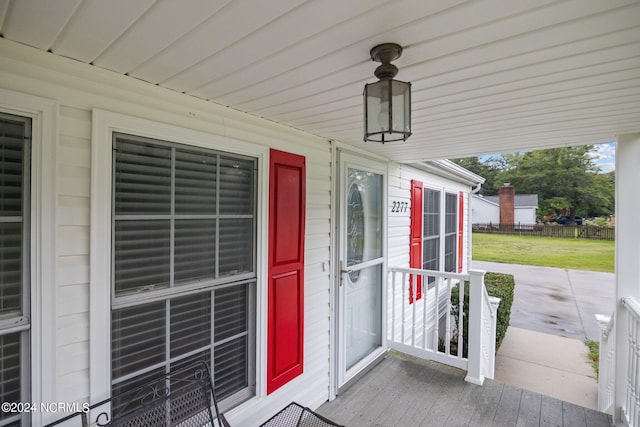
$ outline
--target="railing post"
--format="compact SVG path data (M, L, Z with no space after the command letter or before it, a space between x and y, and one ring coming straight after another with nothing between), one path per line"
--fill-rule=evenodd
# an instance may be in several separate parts
M469 272L470 277L469 296L468 357L468 372L465 381L478 385L482 385L484 381L484 376L482 372L482 361L483 357L482 353L483 319L483 313L484 307L483 300L485 271L471 270Z
M598 314L596 314L596 320L600 328L599 363L598 388L598 410L602 412L608 413L613 416L613 402L615 366L615 331L613 328L612 317Z
M491 317L490 329L491 327L489 342L485 343L484 348L486 348L488 352L485 366L483 366L483 373L486 379L494 379L495 373L495 366L496 344L497 334L496 330L497 326L497 311L502 300L497 297L489 296L489 303L491 307L491 313L487 314Z

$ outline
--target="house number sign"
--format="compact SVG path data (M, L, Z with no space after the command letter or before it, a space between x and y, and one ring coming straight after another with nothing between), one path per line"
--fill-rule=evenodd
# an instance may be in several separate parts
M409 209L409 202L401 201L392 201L392 207L391 212L394 213L404 213L408 211Z

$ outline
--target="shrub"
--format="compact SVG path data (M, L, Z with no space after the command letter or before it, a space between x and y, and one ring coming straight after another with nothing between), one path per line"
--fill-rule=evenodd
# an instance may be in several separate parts
M488 272L485 276L485 286L489 295L495 297L502 298L497 312L496 339L496 351L498 350L506 334L509 323L514 293L515 281L513 275Z
M513 275L487 272L485 276L485 287L489 295L502 299L497 311L496 332L496 353L499 348L506 334L509 323L511 308L513 301L515 282ZM464 339L463 356L468 358L468 327L469 287L469 282L465 283L464 312L463 321ZM452 314L459 325L459 309L458 305L459 297L459 288L456 287L451 290ZM456 347L457 349L457 340L454 336ZM454 345L451 346L453 352Z
M610 226L610 225L606 218L601 217L597 217L590 220L586 220L582 223L585 225L596 227L603 227L605 228Z

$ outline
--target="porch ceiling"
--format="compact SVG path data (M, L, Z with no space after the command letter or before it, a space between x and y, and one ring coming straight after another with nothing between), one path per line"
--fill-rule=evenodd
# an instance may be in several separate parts
M367 143L365 148L400 162L406 162L516 150L612 141L616 134L640 132L640 2L636 0L477 0L306 0L166 0L0 0L0 34L5 38L255 115L330 139L362 147L362 90L365 83L375 81L369 50L376 44L393 41L404 46L404 54L394 63L400 68L398 79L413 82L413 135L408 141L387 144Z

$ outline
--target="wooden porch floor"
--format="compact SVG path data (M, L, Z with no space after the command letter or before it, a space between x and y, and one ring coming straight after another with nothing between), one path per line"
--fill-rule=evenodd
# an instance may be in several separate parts
M317 412L348 427L369 426L475 426L571 426L590 427L611 426L611 419L608 415L549 397L487 379L482 387L464 381L465 372L438 363L426 361L392 351L385 359L333 401L323 404Z

